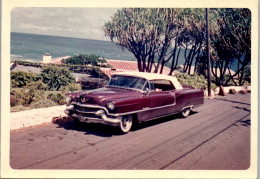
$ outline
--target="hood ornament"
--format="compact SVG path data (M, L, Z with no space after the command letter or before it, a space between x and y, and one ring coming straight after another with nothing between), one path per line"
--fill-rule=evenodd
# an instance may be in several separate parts
M80 97L82 98L80 99L82 103L84 103L88 101L89 99L84 97Z

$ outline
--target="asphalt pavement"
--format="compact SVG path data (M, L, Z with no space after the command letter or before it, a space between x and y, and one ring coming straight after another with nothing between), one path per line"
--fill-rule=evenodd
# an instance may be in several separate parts
M251 130L251 110L250 93L244 94L227 95L226 97L219 96L213 99L205 99L205 104L198 108L188 118L182 118L178 115L174 115L143 123L137 128L125 135L121 135L112 127L99 124L87 124L77 125L72 120L62 117L55 122L41 126L11 132L10 151L10 166L14 169L95 169L113 170L117 169L132 170L239 170L246 170L250 168L252 156L250 152Z

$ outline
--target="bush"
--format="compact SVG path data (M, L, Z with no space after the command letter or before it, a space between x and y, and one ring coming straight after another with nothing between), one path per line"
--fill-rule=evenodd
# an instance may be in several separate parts
M46 85L41 81L36 81L38 82L33 82L28 84L23 88L19 88L13 89L12 95L13 93L14 97L14 100L13 98L14 104L11 105L18 105L18 104L26 106L30 105L32 103L45 98L44 95L44 91L48 89L48 86Z
M49 99L43 99L41 100L40 100L36 102L35 102L30 106L32 109L43 108L55 106L58 104Z
M73 83L69 84L61 89L61 90L64 94L69 92L78 91L82 90L81 84L76 83Z
M14 87L21 87L25 86L29 83L35 82L40 80L41 78L38 74L30 72L26 72L20 71L16 72L12 71L11 74L11 86Z
M62 105L66 103L65 96L66 93L76 91L80 91L81 89L81 85L76 83L71 83L73 84L70 84L66 86L61 89L61 92L55 92L48 94L48 97L47 98L51 100L60 105Z
M97 78L103 78L107 80L110 78L104 73L99 69L101 68L93 68L90 75L91 75Z
M196 73L193 75L189 75L186 73L176 73L175 76L181 84L183 84L194 87L195 88L205 87L203 88L206 89L208 88L208 83L206 78L202 75L197 75ZM211 83L211 87L213 90L217 88L217 86L213 83Z
M34 62L24 61L16 60L18 61L13 61L14 63L25 66L37 67L41 67L42 65L42 64L38 62Z
M26 107L22 105L16 105L18 106L11 107L10 111L13 112L18 112L22 111L29 110L32 108L30 107Z
M39 90L44 90L44 91L48 90L49 87L41 81L36 81L38 82L33 82L26 85L26 88L30 89Z
M82 89L85 90L95 89L100 88L104 86L105 86L105 84L101 82L95 81L97 82L89 81L84 81L86 82L81 82L82 86Z
M41 74L42 80L44 83L48 85L50 90L55 91L59 91L62 87L66 86L71 83L74 83L75 81L74 77L73 76L70 71L64 68L62 68L55 66L45 66L47 67L43 67Z
M57 104L62 105L66 103L65 97L64 94L60 93L51 93L48 95L48 99L56 103Z
M32 88L30 89L19 88L21 89L13 89L13 92L15 96L16 101L15 105L22 105L27 106L34 102L44 98L44 91L36 90Z
M88 55L80 54L81 55L76 55L69 58L65 60L62 60L62 62L66 64L79 65L84 65L99 66L103 63L106 63L106 60L103 58L102 58L99 56L92 54Z

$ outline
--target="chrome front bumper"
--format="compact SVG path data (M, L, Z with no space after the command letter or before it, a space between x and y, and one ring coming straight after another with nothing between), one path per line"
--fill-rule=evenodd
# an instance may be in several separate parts
M94 112L92 111L94 110L89 110L92 112L87 112L78 110L71 106L67 106L67 109L64 110L65 114L74 118L77 118L80 122L89 123L100 123L107 124L113 126L117 126L120 124L121 120L121 116L111 116L107 115L106 111L101 108L98 111ZM85 116L89 114L92 114L89 116ZM87 106L91 108L93 106ZM96 109L96 106L95 107Z

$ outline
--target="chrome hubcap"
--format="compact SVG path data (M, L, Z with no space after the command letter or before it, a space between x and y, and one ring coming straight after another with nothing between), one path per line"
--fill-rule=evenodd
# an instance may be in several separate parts
M124 117L122 121L123 127L127 127L129 125L129 121L127 117Z

